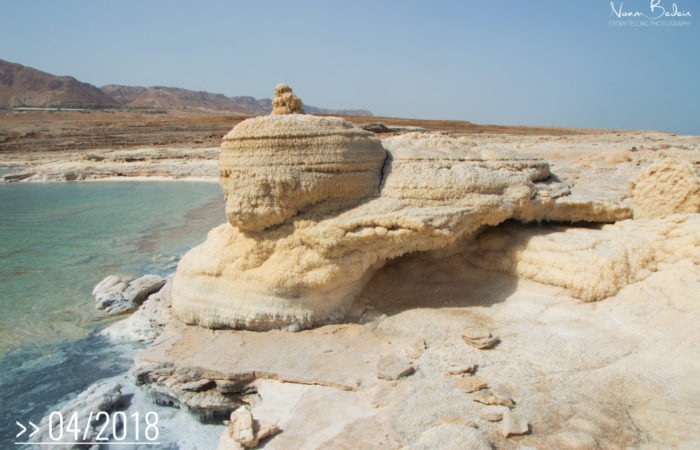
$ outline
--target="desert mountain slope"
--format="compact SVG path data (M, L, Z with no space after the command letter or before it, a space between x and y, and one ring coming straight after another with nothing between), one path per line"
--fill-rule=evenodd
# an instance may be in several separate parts
M214 94L206 92L198 92L185 89L158 86L150 87L135 87L115 85L108 85L100 88L103 92L122 104L127 106L138 107L179 108L185 107L206 109L216 111L230 111L248 114L264 114L266 105L271 109L269 99L259 101L251 97L230 98L220 94Z
M237 113L243 115L266 115L272 111L271 98L257 99L247 96L228 97L222 94L214 94L207 92L160 86L146 87L137 87L114 85L107 85L100 88L68 76L57 76L18 64L0 60L0 108L27 106L39 107L44 106L106 107L113 106L149 107L154 108L181 108L186 107L209 111ZM310 114L364 116L373 116L369 110L327 109L304 105L305 111Z
M118 102L93 85L81 82L71 76L57 76L18 64L0 60L0 107L33 106L119 106Z
M272 110L271 98L258 99L248 96L227 97L222 94L214 94L202 91L198 92L185 89L159 86L147 87L134 87L115 85L107 85L100 88L104 93L111 96L125 106L140 107L179 108L184 107L199 108L216 111L227 111L253 115L260 114L269 114ZM312 114L354 115L359 116L373 116L369 110L339 110L319 108L303 104L305 112Z

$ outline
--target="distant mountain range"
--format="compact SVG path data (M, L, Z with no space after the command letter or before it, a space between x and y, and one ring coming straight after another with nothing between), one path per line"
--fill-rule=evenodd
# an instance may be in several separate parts
M156 86L152 87L136 87L109 85L100 88L68 76L57 76L18 64L0 60L0 107L17 107L22 106L45 107L53 106L98 108L105 107L192 108L207 111L228 112L247 115L268 114L272 111L271 98L257 99L245 96L232 97L204 92L199 92L178 88ZM369 110L339 110L319 108L308 105L303 105L305 112L313 114L372 116Z

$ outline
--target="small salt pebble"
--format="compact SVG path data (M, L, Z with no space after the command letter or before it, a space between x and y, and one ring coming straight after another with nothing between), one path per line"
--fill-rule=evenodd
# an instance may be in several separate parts
M488 331L484 329L472 329L465 331L462 336L472 340L475 340L487 338L491 337L491 333Z
M467 373L473 373L475 370L475 364L471 362L459 360L460 361L454 361L450 362L450 366L448 369L448 373L452 375L457 375Z
M514 402L512 398L501 392L495 389L492 389L487 391L481 392L473 397L472 400L486 405L498 405L505 406L509 408L514 407Z
M489 334L489 335L485 337L481 338L473 339L468 336L463 334L462 338L466 344L479 349L487 349L493 347L499 340L498 336L493 336Z
M480 412L480 418L487 421L493 422L497 422L502 420L505 412L510 410L504 406L485 406Z
M501 428L501 432L503 436L507 438L512 435L521 435L527 433L529 430L529 425L527 421L509 410L508 410L503 413L503 418Z
M459 378L455 380L457 387L461 390L466 393L470 393L478 391L487 387L488 385L487 383L481 380L471 377L466 378Z

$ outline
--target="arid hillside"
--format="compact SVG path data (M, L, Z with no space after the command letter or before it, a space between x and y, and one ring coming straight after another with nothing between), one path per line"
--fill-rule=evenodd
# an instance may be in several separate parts
M270 99L257 100L252 97L227 97L222 94L214 94L206 92L198 92L185 89L158 86L150 87L137 87L114 85L107 85L100 88L103 92L116 100L122 105L134 107L161 108L192 108L215 111L223 111L241 114L267 114L271 110Z
M71 76L57 76L28 67L0 60L0 107L37 106L54 106L111 107L121 105L117 101L91 84L81 82Z
M248 96L227 97L226 95L171 87L156 86L148 87L109 85L98 88L88 83L83 83L71 76L57 76L18 64L0 60L0 108L29 107L72 107L96 109L103 108L121 108L194 109L211 113L222 112L233 115L266 115L272 111L272 100L268 98L258 99ZM310 114L362 116L372 117L372 113L368 110L330 109L304 105L305 111Z
M242 96L228 97L222 94L216 94L200 91L193 91L185 89L159 86L149 87L136 87L113 85L108 85L99 88L105 93L111 96L123 105L133 107L162 108L193 108L208 111L217 111L245 115L266 115L272 111L272 100L268 98L258 99L248 96ZM311 114L332 115L373 116L369 110L353 110L345 109L341 110L320 108L308 105L302 106L306 112Z

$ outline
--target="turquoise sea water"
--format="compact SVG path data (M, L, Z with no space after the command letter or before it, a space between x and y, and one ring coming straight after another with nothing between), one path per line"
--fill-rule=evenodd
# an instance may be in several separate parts
M223 195L218 183L154 181L105 181L69 183L20 183L0 185L0 312L0 355L14 349L30 346L43 346L83 337L105 320L113 320L94 308L91 292L95 284L108 275L117 273L133 278L148 273L166 274L173 271L178 257L192 247L204 241L207 231L225 221Z
M148 273L166 274L174 271L179 256L205 239L208 230L224 221L223 196L218 183L153 181L103 181L94 182L31 184L0 184L0 362L0 448L19 448L14 443L20 430L16 423L36 423L93 383L106 380L124 383L122 409L130 413L156 411L160 418L161 448L186 450L215 447L223 427L220 422L202 423L184 411L157 405L122 376L133 364L133 356L144 344L115 344L97 334L112 319L94 308L91 292L95 284L110 273L134 277ZM147 445L122 445L114 448L137 450L154 448Z

